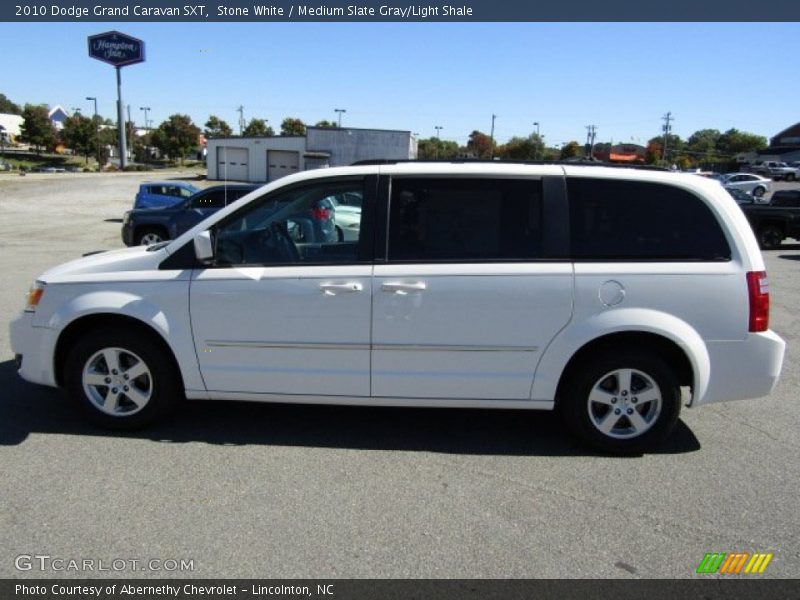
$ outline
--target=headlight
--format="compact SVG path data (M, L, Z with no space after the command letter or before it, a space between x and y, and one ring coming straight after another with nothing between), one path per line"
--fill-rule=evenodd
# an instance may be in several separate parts
M27 296L26 305L24 311L27 312L34 312L42 297L45 289L45 283L41 281L36 281L30 288Z

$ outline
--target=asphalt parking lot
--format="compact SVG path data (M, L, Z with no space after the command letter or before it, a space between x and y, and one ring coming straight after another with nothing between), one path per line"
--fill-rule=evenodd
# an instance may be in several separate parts
M36 554L64 559L193 561L193 571L145 571L127 567L119 575L137 577L435 578L692 577L706 552L772 552L775 556L762 577L796 577L800 570L800 418L798 353L800 285L800 244L790 243L765 255L771 286L772 327L789 342L782 379L772 397L683 410L675 436L658 452L635 458L599 457L573 444L553 414L506 411L375 409L192 402L176 420L148 431L121 435L94 429L79 418L58 391L25 383L16 376L6 324L21 308L26 287L46 268L89 251L121 247L120 222L145 174L0 176L0 524L0 577L109 576L108 572L17 570L15 557ZM799 185L778 182L774 189Z

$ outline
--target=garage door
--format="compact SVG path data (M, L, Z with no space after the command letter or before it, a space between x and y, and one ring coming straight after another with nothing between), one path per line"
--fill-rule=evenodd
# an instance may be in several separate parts
M283 176L298 172L299 168L299 152L270 150L267 151L268 177L268 181L273 181Z
M249 181L248 152L247 148L218 147L218 170L217 177L222 180Z

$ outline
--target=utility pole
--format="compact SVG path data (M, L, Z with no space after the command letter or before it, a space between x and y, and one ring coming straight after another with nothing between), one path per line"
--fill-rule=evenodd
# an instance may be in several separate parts
M592 124L586 126L587 131L587 135L588 157L593 160L593 147L595 142L596 132L596 125Z
M537 146L535 152L534 160L538 160L538 142L541 142L540 129L539 130L540 124L539 122L534 122L533 125L535 126L536 130L535 132L537 137Z
M240 116L239 119L240 136L242 136L245 125L244 116L243 114L244 108L241 104L236 110L238 111Z
M665 163L667 161L668 141L668 137L671 132L671 126L670 121L674 120L671 115L669 110L665 116L661 118L666 122L662 127L664 134L664 139L662 151L662 159Z
M490 157L492 161L494 158L494 136L495 122L497 115L492 114L492 121L490 139Z

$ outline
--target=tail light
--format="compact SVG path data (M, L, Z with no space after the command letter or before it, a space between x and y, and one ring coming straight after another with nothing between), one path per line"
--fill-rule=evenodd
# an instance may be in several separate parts
M311 215L314 220L323 221L329 220L331 217L331 210L327 208L321 207L311 208Z
M749 305L749 332L760 332L768 330L769 324L769 288L767 274L764 270L757 272L749 272L746 274L748 287Z

